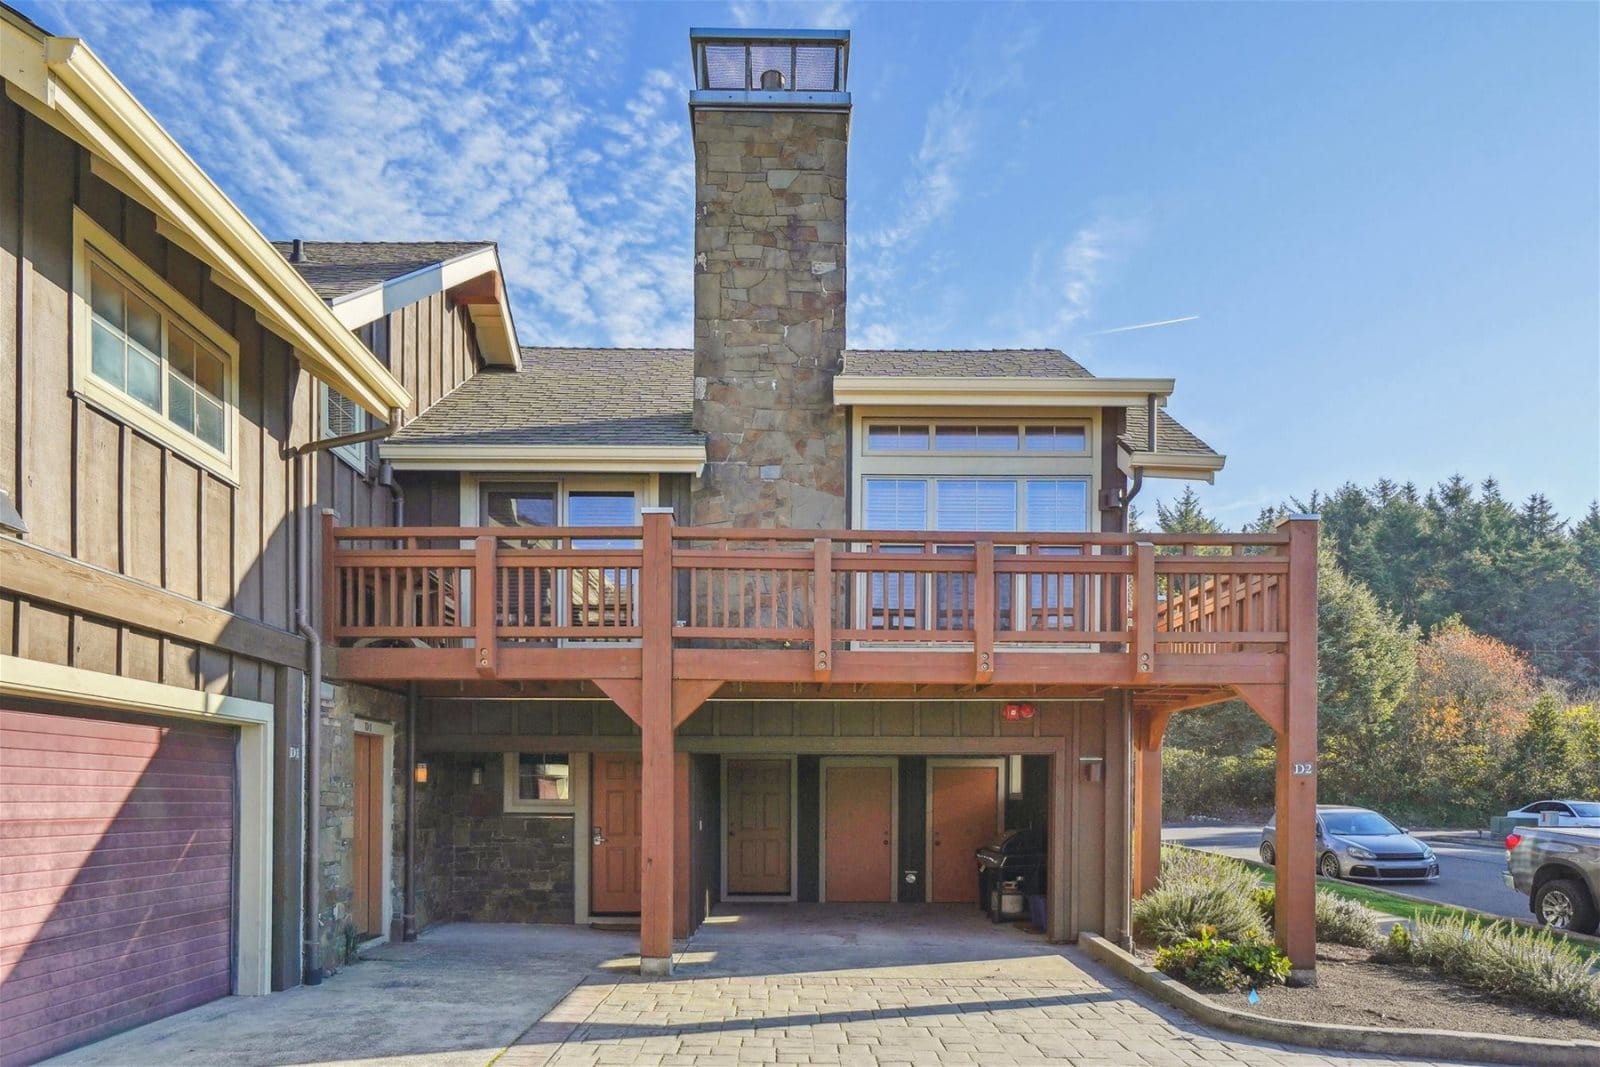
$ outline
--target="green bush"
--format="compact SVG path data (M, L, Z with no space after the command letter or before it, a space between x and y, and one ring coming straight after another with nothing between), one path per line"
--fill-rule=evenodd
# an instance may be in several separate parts
M1165 848L1162 854L1162 867L1156 888L1133 903L1132 918L1134 935L1141 943L1168 946L1200 937L1203 928L1212 928L1220 937L1234 941L1263 940L1269 932L1250 895L1259 884L1257 874L1242 863L1225 857L1185 849Z
M1193 751L1172 744L1163 747L1163 797L1166 816L1174 819L1200 815L1216 816L1236 812L1266 809L1272 806L1274 793L1275 757L1272 748L1260 748L1246 755L1226 755Z
M1221 991L1238 991L1282 982L1291 970L1288 959L1271 944L1260 940L1236 941L1217 937L1215 928L1203 927L1198 936L1158 950L1156 957L1156 968L1197 989Z
M1318 942L1341 944L1364 948L1375 948L1381 940L1377 927L1378 913L1362 903L1323 891L1317 891L1315 899L1316 935ZM1252 900L1269 928L1273 925L1275 916L1275 886L1260 886L1251 892Z
M1392 933L1375 957L1385 961L1423 966L1457 979L1471 987L1547 1011L1600 1022L1600 971L1572 946L1547 931L1454 917L1417 920L1410 934Z

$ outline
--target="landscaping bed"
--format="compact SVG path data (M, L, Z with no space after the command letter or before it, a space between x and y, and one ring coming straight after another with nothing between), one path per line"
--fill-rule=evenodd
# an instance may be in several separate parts
M1421 969L1373 962L1371 950L1323 943L1318 949L1318 984L1313 987L1266 986L1258 990L1258 1002L1251 1004L1246 993L1203 993L1218 1005L1249 1014L1305 1022L1406 1029L1428 1029L1554 1039L1600 1040L1600 1025L1498 1000ZM1145 963L1153 963L1153 953L1142 949L1137 953Z

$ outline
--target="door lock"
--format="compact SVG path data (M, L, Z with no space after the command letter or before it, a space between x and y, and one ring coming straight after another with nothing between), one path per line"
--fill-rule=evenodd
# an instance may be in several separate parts
M601 826L592 826L592 844L597 845L605 843L607 839Z

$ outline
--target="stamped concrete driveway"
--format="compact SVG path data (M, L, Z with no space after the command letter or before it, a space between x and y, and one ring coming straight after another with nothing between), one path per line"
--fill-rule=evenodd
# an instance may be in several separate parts
M1389 1061L1279 1046L1211 1031L1144 997L1076 953L1050 944L1020 925L993 926L971 908L938 906L752 905L715 915L678 954L675 978L647 982L629 971L637 935L546 926L451 925L428 931L415 945L385 947L319 986L267 997L223 1000L68 1054L51 1063L163 1067L183 1065L442 1065L450 1067L537 1067L598 1064L685 1065L712 1067L770 1063L993 1065L1032 1063L1096 1065L1231 1064L1288 1067Z

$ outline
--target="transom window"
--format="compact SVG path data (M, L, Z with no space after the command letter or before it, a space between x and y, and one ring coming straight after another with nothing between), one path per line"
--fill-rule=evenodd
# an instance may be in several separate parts
M227 425L227 364L224 358L175 321L171 313L149 294L94 253L89 254L89 290L92 332L90 370L95 378L131 399L220 454L228 454Z
M1017 453L1082 455L1088 452L1088 425L1082 421L1008 422L939 420L935 422L894 420L868 423L866 429L868 453L899 454L937 453L983 454L1013 454Z

